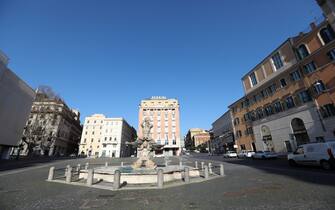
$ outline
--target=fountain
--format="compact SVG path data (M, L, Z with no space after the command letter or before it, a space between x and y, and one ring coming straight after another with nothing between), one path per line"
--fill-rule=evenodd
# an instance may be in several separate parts
M143 133L143 138L138 138L135 142L127 143L128 144L137 147L138 158L135 162L130 165L112 166L107 166L109 165L94 168L94 178L109 182L114 182L114 175L118 170L121 174L121 183L132 184L153 184L157 183L157 175L160 168L163 172L164 176L164 182L167 182L177 180L181 180L186 166L181 165L183 164L173 165L167 165L169 159L165 158L165 166L159 166L153 161L154 152L162 149L163 145L157 144L152 138L150 132L153 126L150 122L149 118L145 118L141 125ZM199 177L200 175L198 169L192 167L188 167L190 177ZM88 170L81 170L79 174L79 178L87 179Z

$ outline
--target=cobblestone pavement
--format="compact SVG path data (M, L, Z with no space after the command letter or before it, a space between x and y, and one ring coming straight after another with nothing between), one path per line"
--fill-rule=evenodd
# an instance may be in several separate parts
M85 159L59 160L52 162L42 163L22 168L10 170L4 170L0 172L0 209L44 209L128 209L248 209L335 209L335 171L327 171L314 167L306 167L290 168L284 160L248 160L224 159L220 156L209 156L201 154L182 157L182 161L189 165L194 165L194 161L211 162L215 165L224 162L226 177L211 180L206 182L198 183L160 190L110 191L77 186L46 182L49 167L63 168L68 164L75 166L78 163L103 164L106 160L116 165L122 162L126 164L132 162L134 158L114 159ZM180 161L176 158L172 158L173 164ZM159 158L157 162L163 162Z

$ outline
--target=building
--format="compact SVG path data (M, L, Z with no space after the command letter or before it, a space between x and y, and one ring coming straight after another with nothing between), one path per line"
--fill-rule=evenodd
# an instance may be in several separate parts
M213 134L213 138L211 142L212 150L212 152L216 154L220 154L224 153L229 150L230 151L235 150L235 144L233 127L232 120L231 112L227 111L221 116L212 123L212 128L211 130Z
M163 148L163 154L171 156L174 155L179 155L181 151L180 136L180 125L179 118L180 120L179 104L177 99L168 99L165 97L150 97L152 98L142 100L139 107L139 121L138 136L142 139L142 129L141 125L143 121L146 117L150 118L150 122L152 123L153 127L151 131L152 138L157 142L155 143L164 145ZM157 151L156 151L156 155L163 155Z
M229 107L233 117L234 129L237 144L240 150L243 149L271 150L285 153L291 151L301 144L312 142L325 141L329 139L334 139L335 129L335 123L334 119L335 113L334 101L335 93L335 68L334 64L335 56L335 35L334 31L327 20L322 20L317 23L311 23L309 31L301 32L298 36L290 38L285 41L276 49L250 71L242 77L242 81L245 93L245 96L235 102Z
M206 130L199 128L190 128L188 132L184 139L185 143L185 148L188 150L194 150L201 144L205 142L199 143L199 142L204 140L201 140L203 136L204 136L209 136L209 134ZM206 135L202 135L198 136L201 138L197 138L197 142L194 137L199 134L204 134ZM204 137L206 138L208 137Z
M82 127L80 123L80 114L78 110L74 110L68 107L66 103L60 98L48 87L43 86L36 90L36 97L31 108L30 114L23 132L23 137L21 143L21 147L14 150L13 154L27 155L61 156L73 154L78 152L79 142L82 130Z
M136 140L136 130L131 126L122 118L108 118L101 114L95 114L85 118L83 133L82 133L80 145L79 154L84 155L95 157L128 157L134 154L134 150L135 151L131 145L125 144L128 142L132 142Z
M332 27L335 32L335 0L316 0L316 1L322 10L327 19L329 23Z
M10 155L12 148L18 146L21 138L23 129L28 118L32 103L35 97L35 91L30 87L14 73L8 68L8 59L5 54L0 51L0 123L1 127L0 134L0 159L8 159Z

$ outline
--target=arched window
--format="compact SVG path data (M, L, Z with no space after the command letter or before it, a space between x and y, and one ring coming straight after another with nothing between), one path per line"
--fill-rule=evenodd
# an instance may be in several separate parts
M333 40L335 37L334 31L332 29L329 25L328 26L322 29L321 29L319 33L322 40L324 44L326 44Z
M303 44L301 44L298 48L297 50L299 58L302 59L308 56L309 54L309 53L306 46Z

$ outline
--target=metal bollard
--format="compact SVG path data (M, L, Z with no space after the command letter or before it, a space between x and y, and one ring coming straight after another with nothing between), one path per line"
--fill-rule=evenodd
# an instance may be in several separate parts
M198 169L198 161L195 161L195 168Z
M212 163L208 163L209 173L209 174L213 174L212 167Z
M72 167L68 167L67 169L66 178L66 183L70 183L71 182L72 174Z
M220 164L220 176L225 176L224 169L224 165L222 164Z
M49 181L53 180L54 176L54 173L55 167L50 167L48 177L48 181Z
M93 184L94 172L94 170L92 169L88 169L87 174L87 185L90 186Z
M163 188L164 182L164 176L163 169L159 169L157 175L157 187L159 188Z
M105 162L105 167L108 167L108 162Z
M184 170L184 179L185 183L189 183L190 182L190 178L189 167L185 167Z
M205 179L208 179L209 177L208 166L204 166L204 173Z
M204 170L204 162L201 162L201 170Z
M113 189L118 189L120 188L120 184L121 172L119 170L115 170L114 174Z
M87 170L89 166L89 165L88 161L85 165L85 170Z

